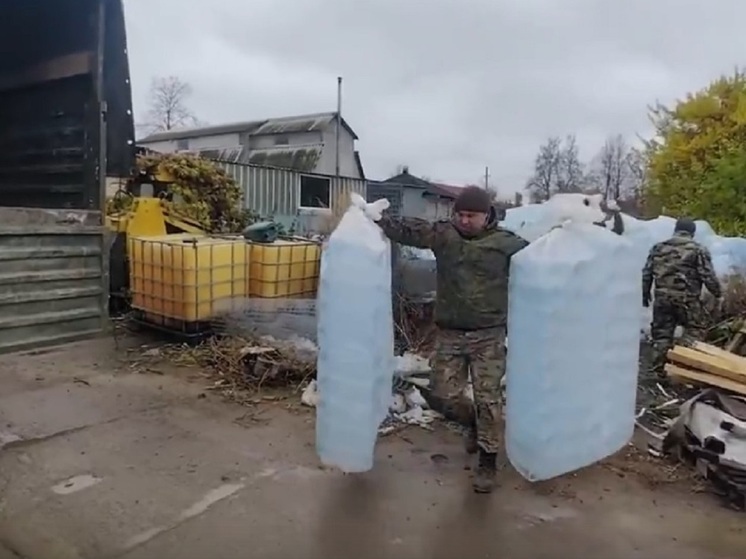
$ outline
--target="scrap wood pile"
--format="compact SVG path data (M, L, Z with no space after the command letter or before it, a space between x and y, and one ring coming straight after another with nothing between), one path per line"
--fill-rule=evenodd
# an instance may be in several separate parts
M695 343L690 346L676 346L668 352L665 370L670 379L677 383L691 386L697 389L696 393L680 406L678 416L672 423L664 441L664 451L676 449L678 456L694 465L703 477L711 481L717 493L731 506L740 510L746 509L746 358L728 351L706 343ZM737 349L743 342L743 332L739 332L728 344L729 349Z
M746 358L742 357L723 349L708 344L697 342L692 347L676 346L668 353L669 362L665 367L666 372L669 377L681 383L699 386L707 386L746 396Z
M652 347L647 343L642 343L641 347L637 407L638 413L637 424L660 443L663 434L678 416L681 404L693 397L702 389L703 384L695 382L691 375L687 382L666 382L666 379L660 379L651 369ZM712 297L704 298L705 321L707 328L705 339L710 348L721 348L735 354L743 354L746 349L746 319L746 278L739 275L730 275L723 280L723 298L720 304ZM673 366L686 369L692 366L676 361L674 356ZM674 374L669 376L669 380L680 381L685 379ZM695 367L694 371L703 372ZM721 385L720 389L728 390Z

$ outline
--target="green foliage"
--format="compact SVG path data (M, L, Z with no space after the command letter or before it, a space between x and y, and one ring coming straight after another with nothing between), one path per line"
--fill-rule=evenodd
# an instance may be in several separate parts
M229 233L238 232L258 219L256 215L243 207L241 190L239 185L219 167L211 161L194 155L184 154L158 154L138 157L138 168L149 173L156 173L159 169L169 174L174 181L168 187L169 193L175 194L174 207L179 213L197 221L210 233Z
M107 197L106 202L106 215L114 215L127 212L131 207L133 203L133 199L132 196L123 190L119 190L112 196Z
M647 180L644 195L649 211L666 213L675 217L684 216L707 220L718 233L732 235L746 234L746 74L738 71L731 76L720 78L701 91L689 95L671 108L659 105L650 110L650 117L656 131L656 137L648 143L647 160Z

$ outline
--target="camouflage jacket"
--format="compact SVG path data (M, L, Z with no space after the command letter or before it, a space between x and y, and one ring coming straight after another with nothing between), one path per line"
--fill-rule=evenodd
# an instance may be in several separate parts
M643 296L648 298L654 281L656 297L670 297L683 299L700 298L703 283L715 297L721 297L721 287L714 270L710 253L707 249L695 241L689 233L679 232L669 239L654 245L650 252L643 270Z
M393 218L385 216L378 222L383 231L391 240L405 245L432 250L436 256L437 278L437 293L435 315L436 324L441 328L459 330L475 330L500 326L506 324L509 264L511 256L529 244L525 240L509 231L499 228L493 219L481 234L472 238L463 237L450 221L431 222L414 218Z

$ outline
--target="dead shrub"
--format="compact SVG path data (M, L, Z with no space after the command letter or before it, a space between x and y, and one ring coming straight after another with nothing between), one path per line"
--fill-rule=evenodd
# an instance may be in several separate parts
M429 354L434 346L436 329L434 321L434 301L418 301L399 294L394 294L394 301L395 329L399 349L425 355Z
M706 323L708 328L707 340L712 343L720 345L728 341L741 327L746 319L746 276L739 274L731 274L722 281L723 291L723 301L719 306L715 300L709 293L704 302Z

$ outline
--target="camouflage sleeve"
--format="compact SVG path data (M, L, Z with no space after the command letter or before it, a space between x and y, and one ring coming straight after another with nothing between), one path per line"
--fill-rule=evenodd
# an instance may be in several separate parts
M514 233L503 229L503 251L510 257L530 244L525 239Z
M702 247L699 259L699 273L702 281L712 295L718 298L722 296L722 290L720 282L715 272L710 252L707 248Z
M387 216L383 216L377 223L389 239L395 242L408 246L425 249L433 249L436 245L439 234L439 230L438 223L434 223L423 219L402 217L398 218Z
M526 240L512 232L504 229L501 230L502 235L501 244L502 251L508 256L508 272L510 269L510 261L512 260L512 256L530 244Z
M643 299L649 300L653 282L653 266L657 244L650 251L642 272L642 289Z

